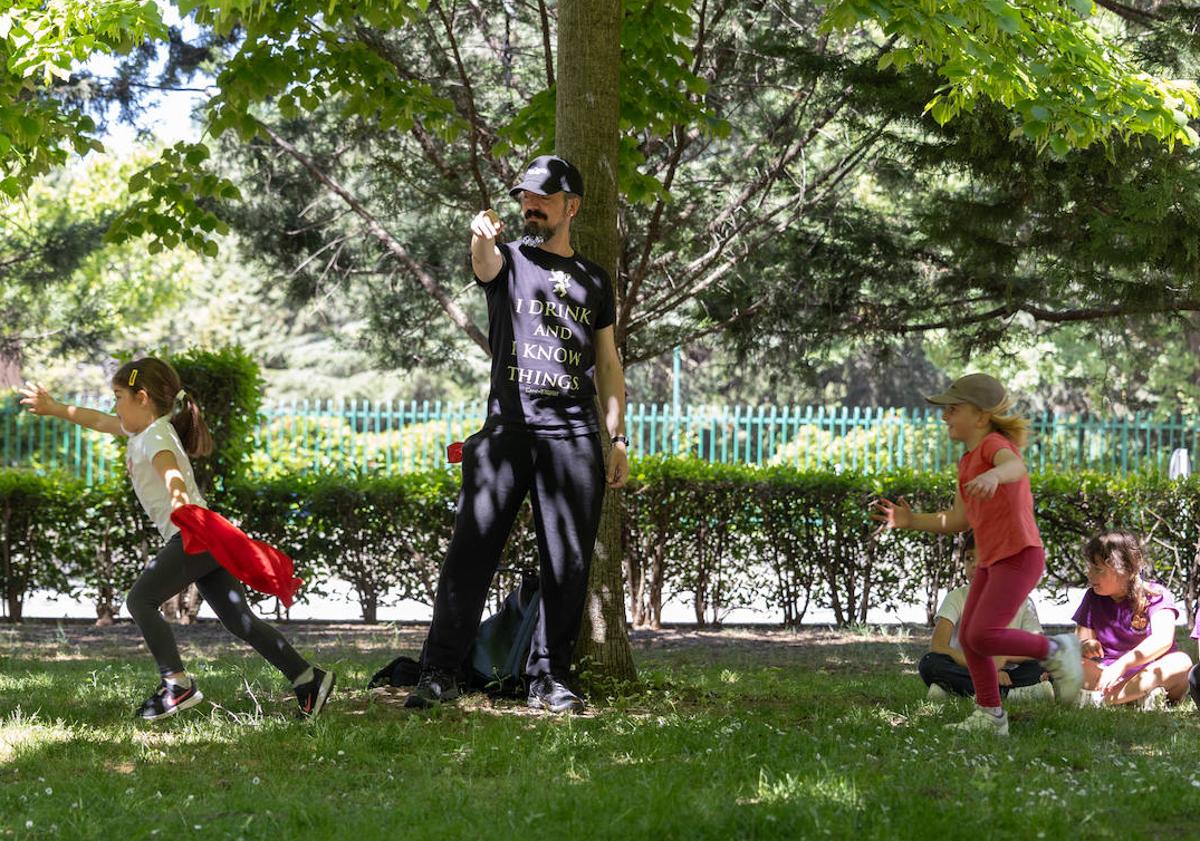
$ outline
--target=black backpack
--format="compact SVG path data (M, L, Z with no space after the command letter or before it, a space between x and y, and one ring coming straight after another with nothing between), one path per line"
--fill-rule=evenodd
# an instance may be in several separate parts
M459 681L464 688L485 691L492 695L517 696L524 687L525 666L540 610L538 595L539 583L537 573L522 571L521 582L504 600L497 612L481 623L477 635L460 670ZM371 678L367 688L387 686L402 687L414 686L419 681L421 662L403 655L394 659Z

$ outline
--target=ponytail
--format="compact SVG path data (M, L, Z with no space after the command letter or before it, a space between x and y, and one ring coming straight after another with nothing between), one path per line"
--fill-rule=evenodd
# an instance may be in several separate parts
M1006 396L1003 401L993 408L984 410L989 415L992 428L1007 438L1019 449L1023 449L1028 442L1031 424L1029 420L1012 411L1013 407L1013 400Z
M202 415L200 406L186 389L181 388L176 394L170 420L175 429L189 457L202 457L210 455L213 449L213 440Z

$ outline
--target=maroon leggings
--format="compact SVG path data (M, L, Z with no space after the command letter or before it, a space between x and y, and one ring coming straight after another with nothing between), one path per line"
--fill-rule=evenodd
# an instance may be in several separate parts
M1043 660L1049 655L1049 642L1046 636L1007 627L1040 579L1045 569L1045 553L1042 547L1027 547L1015 555L1000 560L989 566L976 568L960 621L959 639L976 692L976 704L985 707L1000 707L1001 700L996 667L992 658L997 655L1020 656Z

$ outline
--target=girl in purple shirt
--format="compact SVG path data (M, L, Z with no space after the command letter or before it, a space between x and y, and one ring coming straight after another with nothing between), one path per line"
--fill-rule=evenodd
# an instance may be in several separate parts
M1171 594L1159 585L1141 578L1145 555L1138 537L1124 531L1106 531L1092 538L1084 549L1090 586L1073 617L1082 646L1085 693L1081 695L1081 704L1125 704L1164 696L1174 703L1187 692L1191 658L1175 645L1175 629L1179 611Z

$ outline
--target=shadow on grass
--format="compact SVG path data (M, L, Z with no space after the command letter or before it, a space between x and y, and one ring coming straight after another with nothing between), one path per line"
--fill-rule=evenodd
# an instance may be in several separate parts
M826 631L764 632L759 629L634 634L644 684L592 699L592 714L572 719L532 713L519 702L473 697L429 713L402 710L402 690L371 694L362 688L371 672L396 653L417 651L424 629L286 624L300 651L338 670L342 689L318 722L295 722L286 681L217 626L179 629L182 647L210 704L154 727L132 721L133 706L154 686L155 672L133 629L38 628L0 633L0 833L24 837L151 837L184 832L243 838L471 838L489 835L563 834L580 838L924 838L1151 837L1155 826L1190 826L1197 776L1193 756L1200 718L1184 710L1156 713L1012 706L1012 738L1004 743L948 733L942 725L965 716L970 702L929 705L914 670L924 637Z

